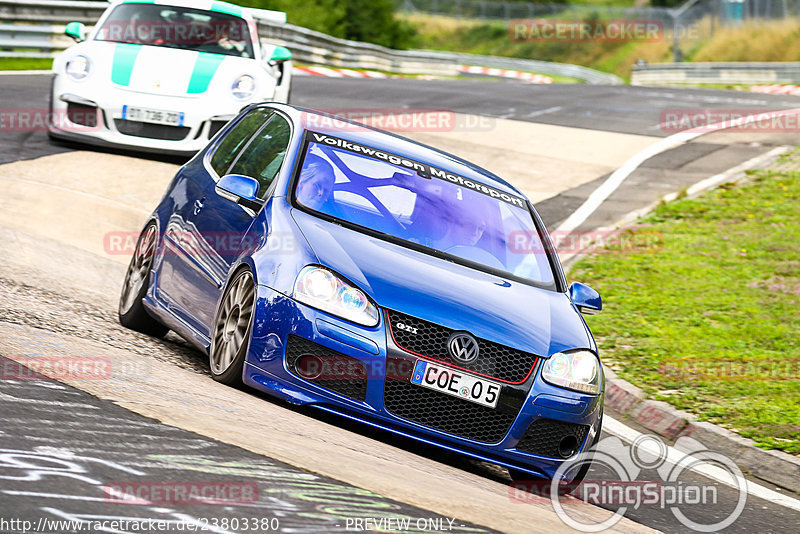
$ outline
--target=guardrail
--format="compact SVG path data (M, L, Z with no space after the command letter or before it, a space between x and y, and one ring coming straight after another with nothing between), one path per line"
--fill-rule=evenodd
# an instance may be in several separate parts
M670 63L639 65L633 67L631 85L676 85L717 84L740 85L775 84L791 84L800 83L800 62L773 62L721 63Z
M472 65L532 72L577 78L593 84L619 84L623 81L617 76L580 66L542 61L419 50L396 50L377 45L338 38L297 26L259 20L258 25L260 38L264 41L285 46L290 49L296 62L344 68L361 68L408 74L457 75L459 66ZM104 2L49 0L0 0L0 57L49 57L70 45L71 41L63 36L64 23L75 20L92 25L108 5Z
M274 44L281 44L290 48L297 62L349 68L366 68L401 73L424 73L444 75L457 75L459 65L472 65L534 72L578 78L593 84L619 84L623 81L617 76L576 65L534 60L419 50L404 51L391 49L382 46L337 38L315 31L287 24L258 23L260 37Z
M66 23L73 21L82 22L86 24L93 24L108 6L108 2L96 1L32 0L0 0L0 22L14 22L51 24Z
M48 58L74 42L63 34L64 26L46 25L0 24L0 57L25 57ZM23 49L34 49L32 51Z

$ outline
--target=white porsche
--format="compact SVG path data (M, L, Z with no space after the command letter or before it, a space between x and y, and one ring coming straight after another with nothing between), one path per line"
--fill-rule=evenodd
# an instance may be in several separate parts
M245 8L222 1L149 0L122 0L111 4L88 35L83 24L75 22L67 25L65 33L79 42L54 58L49 131L50 137L99 145L192 156L247 104L264 101L288 102L291 82L291 54L286 48L259 42L257 20L285 22L285 13Z

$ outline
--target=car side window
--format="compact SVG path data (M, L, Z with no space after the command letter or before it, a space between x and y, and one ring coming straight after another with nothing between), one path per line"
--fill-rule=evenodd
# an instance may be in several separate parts
M228 173L228 169L240 151L254 134L275 112L264 108L260 108L252 111L239 121L225 136L217 146L211 158L211 166L218 176L222 176Z
M264 201L270 185L278 173L285 157L290 141L291 129L287 120L278 114L274 114L271 120L251 138L249 142L240 153L228 172L232 174L239 174L255 178L259 183L258 197Z

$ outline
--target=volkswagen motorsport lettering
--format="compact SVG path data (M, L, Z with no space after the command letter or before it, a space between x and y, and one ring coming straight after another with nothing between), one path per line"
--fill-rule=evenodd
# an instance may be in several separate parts
M313 132L310 132L315 142L322 143L356 153L383 160L393 164L414 170L419 175L424 178L434 177L460 185L493 198L499 199L523 209L526 205L523 199L498 190L481 183L473 181L426 164L339 138Z

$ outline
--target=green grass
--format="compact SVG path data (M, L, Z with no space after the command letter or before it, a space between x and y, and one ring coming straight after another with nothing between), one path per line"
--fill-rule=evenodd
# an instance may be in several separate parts
M602 314L586 319L597 338L604 361L624 378L643 388L650 396L754 439L762 447L800 454L800 214L800 172L758 171L741 185L728 184L693 200L686 199L658 207L655 213L627 233L642 249L614 250L589 256L574 266L570 278L588 283L600 291L606 305ZM800 162L800 151L790 156Z
M632 66L639 59L655 62L669 60L671 43L667 40L649 43L585 42L519 42L512 39L507 24L501 21L484 21L425 15L405 15L406 20L417 27L418 32L414 45L419 48L532 59L569 63L587 66L629 78Z
M439 50L534 59L577 64L616 74L629 81L633 66L640 59L653 63L673 61L672 36L668 28L660 41L652 42L520 42L511 39L507 25L502 21L486 21L414 14L402 16L417 28L415 47ZM717 22L712 29L711 19L704 19L692 30L693 36L682 40L681 47L685 61L709 61L713 62L732 61L800 61L800 22L796 19L748 22L736 27L720 27ZM576 16L574 10L554 18L571 18Z
M51 70L53 59L42 59L34 58L30 59L26 58L0 58L0 70Z

